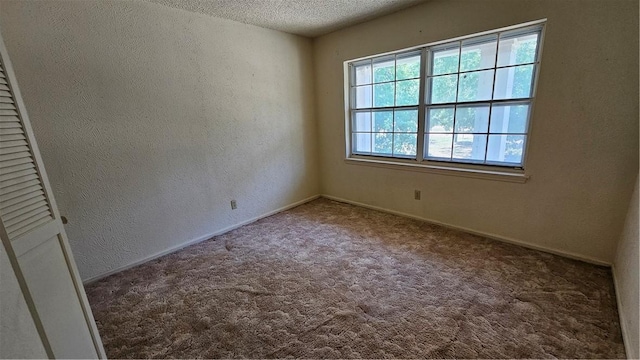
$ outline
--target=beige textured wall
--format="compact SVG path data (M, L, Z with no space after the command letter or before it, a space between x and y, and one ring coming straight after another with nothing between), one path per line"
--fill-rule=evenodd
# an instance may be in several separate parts
M622 228L626 208L638 169L638 2L633 0L529 1L496 0L434 1L315 39L314 51L321 165L321 190L324 194L404 213L513 240L583 258L609 263L613 260L617 238ZM395 170L344 163L343 61L548 17L536 103L532 123L527 172L532 178L525 184L519 184L425 173ZM413 189L422 190L422 201L413 200Z
M312 61L312 43L309 39L139 1L3 1L0 28L13 63L16 74L62 215L69 217L67 232L83 280L94 277L309 197L319 193ZM231 211L229 200L237 199L239 209Z
M624 228L619 241L614 263L614 271L619 308L618 309L625 334L625 343L627 351L627 357L631 359L636 359L640 358L640 351L639 312L640 306L639 281L640 277L639 270L639 259L640 255L639 250L639 228L640 224L639 219L639 183L636 179L636 186L629 205Z
M47 357L44 347L41 341L23 295L12 267L10 263L8 255L3 243L0 243L0 355L0 359L29 358L37 359Z

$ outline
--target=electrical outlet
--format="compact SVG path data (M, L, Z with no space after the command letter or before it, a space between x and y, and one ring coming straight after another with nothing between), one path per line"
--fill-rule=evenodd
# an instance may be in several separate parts
M237 204L236 200L231 200L231 209L233 210L237 209Z
M421 191L419 190L414 190L414 199L416 200L420 200L421 198Z

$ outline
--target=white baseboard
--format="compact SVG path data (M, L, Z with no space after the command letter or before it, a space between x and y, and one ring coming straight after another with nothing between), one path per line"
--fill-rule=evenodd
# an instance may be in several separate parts
M188 241L151 255L134 262L95 276L83 280L83 284L86 285L111 275L129 269L147 262L180 250L188 246L207 240L211 238L225 233L261 219L275 214L298 206L316 199L320 197L320 195L315 195L304 199L282 207L253 218L241 222L227 227L217 231Z
M488 238L517 245L524 247L557 255L597 265L610 267L611 263L605 262L600 260L561 250L546 247L499 235L493 234L464 227L454 225L402 212L358 202L329 195L322 194L321 197L336 201L350 204L375 210L414 219L445 227Z
M337 197L329 195L323 194L312 196L269 212L222 229L210 234L207 234L180 244L126 265L117 268L102 274L83 280L85 285L96 281L108 276L144 263L179 250L183 248L203 241L272 215L314 200L321 197L336 201L350 204L414 219L481 236L537 250L602 266L611 266L611 264L603 261L564 251L545 247L502 236L445 223L402 212L371 205Z
M289 209L293 208L321 197L331 200L350 204L383 212L410 218L453 229L496 240L550 253L557 255L590 263L597 265L611 267L622 335L626 353L628 357L630 353L628 342L628 334L619 295L619 288L614 265L603 261L564 251L545 247L502 236L445 223L402 212L379 207L329 195L324 194L312 196L258 216L186 242L149 256L134 262L84 280L82 284L86 285L106 277L180 250L186 247L209 239L261 219Z
M617 278L617 273L615 268L615 264L612 264L611 267L613 279L615 293L620 324L623 341L624 346L627 358L630 359L632 353L628 339L629 339L629 336L625 320L625 316L623 312L623 308L621 302L621 295L619 291L619 284Z

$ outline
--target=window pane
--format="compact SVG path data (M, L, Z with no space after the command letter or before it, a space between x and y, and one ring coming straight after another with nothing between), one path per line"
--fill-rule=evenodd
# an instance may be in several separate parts
M453 154L452 158L457 160L480 161L484 161L487 137L486 135L464 134L454 134Z
M395 78L395 57L394 55L376 59L373 60L373 75L374 83L378 83L382 82L393 81Z
M418 110L395 110L394 127L394 132L417 132L418 118Z
M371 65L371 61L369 60L366 64L360 65L356 65L355 68L355 81L356 85L360 85L369 84L371 83L371 73L372 69Z
M431 75L438 75L445 74L454 73L458 71L459 56L459 43L454 43L448 44L433 50L432 57Z
M393 133L374 133L373 136L374 143L373 144L373 153L392 155L392 147L393 137L392 139Z
M352 151L355 153L371 153L371 133L357 133L352 135Z
M370 112L355 112L353 117L352 132L371 132L371 116Z
M455 132L458 133L486 133L488 129L489 119L489 105L484 106L459 106L456 111Z
M525 65L499 69L497 70L494 94L494 99L502 99L525 98L530 97L532 84L533 72L533 65Z
M452 144L453 134L425 134L425 143L428 146L427 157L432 158L450 159L451 157Z
M434 77L429 79L431 92L430 95L431 101L429 102L433 104L442 103L446 103L455 102L456 100L457 79L458 75L454 74L455 75L447 75Z
M538 38L538 33L532 33L534 34L529 34L510 37L508 35L504 38L500 39L497 65L500 66L514 65L527 63L531 63L535 61Z
M471 101L478 101L489 100L491 99L494 76L494 70L486 70L484 71L480 71L460 74L459 88L458 93L458 102Z
M414 54L406 54L398 55L396 62L396 80L402 80L416 78L420 78L420 63L421 55L413 53Z
M496 61L496 57L497 35L490 35L492 36L467 40L463 44L461 52L460 67L460 72L467 71L493 68Z
M518 165L522 164L523 151L526 137L525 135L489 135L489 142L487 150L487 162L503 162L512 163Z
M370 84L366 86L359 86L355 88L355 108L367 108L371 107L372 95L372 88Z
M377 111L373 113L373 122L374 132L393 132L393 111Z
M418 78L413 80L398 81L396 84L396 106L414 105L418 105L420 80Z
M382 84L378 84L374 85L374 95L373 106L376 107L394 106L394 83L384 83Z
M522 165L524 148L527 140L535 76L539 70L537 60L543 25L528 25L509 30L488 32L459 40L451 39L447 43L379 55L350 63L348 80L350 100L351 123L347 125L350 130L351 152L355 154L366 154L402 159L415 159L418 152L427 159L457 163L489 164L513 167ZM425 141L416 141L421 135Z
M428 126L427 127L429 132L446 132L451 133L453 129L454 109L453 107L449 107L445 108L432 108L428 109L427 118L428 116L427 122Z
M529 108L529 104L513 104L509 105L493 105L491 117L490 133L526 133Z
M417 139L417 134L394 134L394 149L393 151L394 155L414 156L416 155Z

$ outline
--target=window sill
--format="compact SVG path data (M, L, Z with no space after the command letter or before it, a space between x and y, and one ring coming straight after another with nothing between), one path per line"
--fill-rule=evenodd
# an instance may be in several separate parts
M345 163L353 165L360 165L377 167L400 170L423 172L431 173L450 176L456 176L508 182L517 183L524 183L530 178L522 172L492 171L466 168L456 167L430 165L414 163L389 161L376 159L346 158Z

